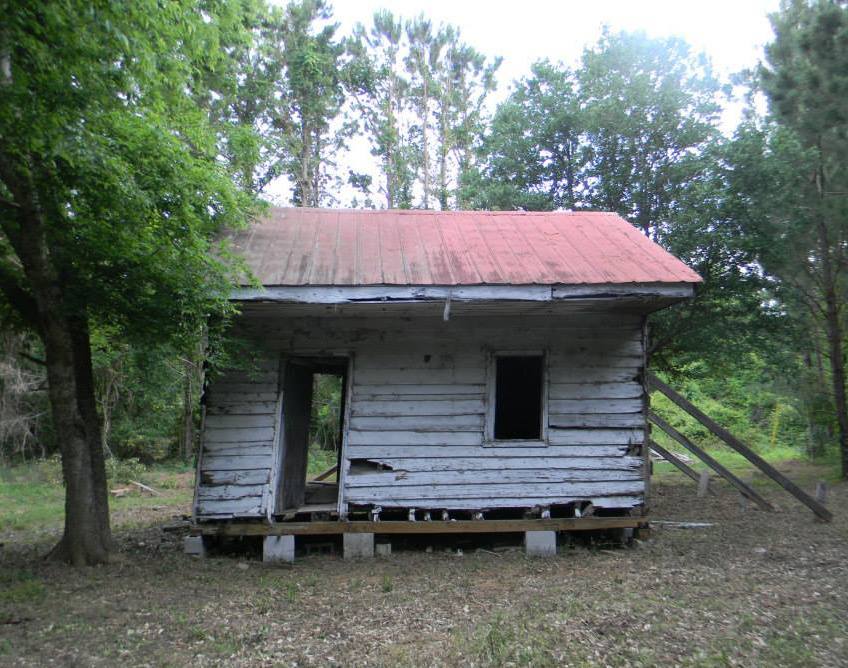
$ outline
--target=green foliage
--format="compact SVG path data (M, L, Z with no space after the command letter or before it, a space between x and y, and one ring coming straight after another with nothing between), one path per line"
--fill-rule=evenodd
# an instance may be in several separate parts
M106 460L106 469L107 479L112 483L128 483L132 481L139 481L143 478L147 468L142 464L138 458L118 459L114 456Z

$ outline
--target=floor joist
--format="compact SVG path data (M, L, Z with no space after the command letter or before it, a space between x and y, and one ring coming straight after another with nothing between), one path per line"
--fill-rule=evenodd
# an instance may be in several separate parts
M329 521L262 523L214 523L195 525L191 531L192 535L244 536L303 535L339 534L350 533L399 534L496 533L539 531L571 531L637 528L647 526L647 519L638 517L594 517L586 518L519 519L511 520L401 521Z

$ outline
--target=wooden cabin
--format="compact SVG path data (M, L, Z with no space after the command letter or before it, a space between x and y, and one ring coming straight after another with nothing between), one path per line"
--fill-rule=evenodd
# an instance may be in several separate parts
M519 522L542 522L527 531L572 528L591 515L595 526L635 526L644 509L647 480L645 358L649 314L692 296L699 276L620 217L607 213L560 212L540 213L278 209L231 240L263 287L241 287L231 296L240 309L233 333L242 342L241 367L211 379L205 392L202 443L193 511L198 533L263 533L270 559L279 548L286 559L293 555L293 536L313 531L344 533L353 554L370 552L361 537L390 531L515 530ZM307 480L313 384L316 373L339 377L342 389L337 475L331 480Z

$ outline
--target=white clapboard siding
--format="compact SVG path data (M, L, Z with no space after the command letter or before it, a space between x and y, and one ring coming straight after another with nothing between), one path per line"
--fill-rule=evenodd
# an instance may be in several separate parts
M457 485L470 486L485 484L495 484L518 483L526 485L541 483L641 481L641 471L632 469L628 470L610 470L602 471L586 469L522 469L492 470L471 470L455 471L420 471L414 472L401 470L374 472L362 472L354 474L352 469L346 484L351 488L390 486L424 486L431 485L440 487Z
M261 400L253 401L242 399L243 400L224 403L213 404L207 403L207 416L246 415L275 415L277 404L275 400L259 401Z
M277 389L262 391L235 393L227 393L223 390L211 385L204 396L207 411L220 409L225 412L232 406L237 406L245 404L275 404L277 397Z
M367 317L360 312L343 317L328 310L325 317L287 316L283 306L276 315L270 306L237 320L240 333L259 342L258 349L272 350L251 369L214 378L205 397L206 417L197 512L202 519L262 516L274 481L279 354L317 356L340 350L349 351L355 358L345 456L351 464L341 499L344 503L405 507L461 509L513 508L591 500L598 508L628 509L643 503L643 462L638 449L645 439L642 317L636 314L577 312L571 314L475 315L473 309L444 321L437 307L429 317ZM546 444L484 443L489 353L501 350L547 350L548 431Z
M270 482L270 471L264 468L259 470L238 470L208 471L202 474L202 480L204 487L227 485L262 485Z
M238 455L243 456L270 455L273 451L273 444L269 442L247 443L243 442L233 443L215 443L205 442L202 448L202 452L207 459L207 463L214 457L229 456Z
M205 428L210 430L233 429L273 428L275 424L275 416L273 413L240 415L236 415L216 413L210 414L206 413Z
M246 484L235 484L231 485L202 485L198 492L198 500L237 499L259 497L263 495L266 489L266 484L260 484L248 485Z
M243 471L260 470L270 474L270 472L273 462L273 458L270 451L266 455L223 455L211 457L206 453L204 453L203 460L203 470L201 477L207 473L215 471Z
M616 495L589 497L583 496L535 496L524 494L511 497L503 497L488 495L488 491L481 486L481 496L477 498L453 498L446 495L436 499L425 499L417 498L380 500L379 505L384 508L414 508L424 510L428 509L443 510L482 510L564 504L589 501L597 508L606 509L628 509L636 507L644 503L643 491L633 495ZM363 504L372 505L371 501Z
M593 429L559 428L550 427L548 434L549 442L554 445L584 445L605 444L609 445L620 444L641 444L644 440L644 429Z
M615 399L642 398L644 394L644 389L640 382L569 382L555 383L551 382L549 386L549 399L553 401L558 400L599 399Z
M368 431L391 431L401 429L414 429L418 431L465 431L478 432L483 429L485 416L481 413L476 414L446 415L428 415L424 421L420 415L411 417L407 416L352 416L350 422L350 428L355 430Z
M424 458L400 457L372 457L366 460L373 464L384 466L391 471L415 472L454 471L490 471L502 472L507 471L520 472L525 469L540 469L552 471L561 469L595 471L639 471L643 465L643 461L640 457L624 456L600 457L588 457L571 454L564 456L554 456L548 451L549 456L499 456L499 452L494 455L477 457L455 457L451 456Z
M483 437L481 432L472 433L466 432L453 432L449 431L439 432L404 431L368 431L350 430L348 437L348 443L353 446L360 445L390 444L403 445L434 446L442 445L455 446L482 445Z
M406 486L390 484L380 487L346 488L346 500L353 503L381 503L385 501L404 499L429 500L437 500L441 497L449 496L453 498L480 498L517 497L524 495L542 498L549 497L584 497L639 494L644 491L644 483L641 479L634 481L590 482L532 482L510 483L472 483L465 485L414 485Z
M463 397L467 395L483 396L485 392L485 385L481 383L477 384L423 384L413 385L405 384L400 386L396 383L380 384L366 384L357 382L354 387L354 397L364 400L371 400L398 397L398 400L409 400L426 399L426 395L434 395L444 400L452 400L456 397ZM402 379L398 378L398 382Z
M205 519L248 518L261 517L264 513L264 498L259 496L235 499L212 499L198 498L196 505L196 513L198 517Z
M632 413L618 414L614 413L604 414L595 413L585 414L567 413L569 414L549 414L549 426L555 428L585 428L636 427L644 426L646 421L645 416L641 413Z
M569 413L580 414L596 413L601 414L617 414L642 412L643 408L642 397L629 399L578 399L574 400L550 399L548 405L548 414L565 414Z
M391 368L373 369L363 369L355 368L356 383L379 384L395 383L399 385L446 384L456 383L461 384L477 384L485 382L485 368L482 364L478 367L458 367L451 369L417 369L403 370Z
M352 416L421 416L483 414L484 410L483 398L478 399L450 400L434 400L394 401L390 400L382 401L354 401L352 405ZM419 420L423 423L427 420Z
M481 460L508 458L553 457L560 458L565 460L576 457L622 457L627 453L628 443L607 445L589 445L533 447L519 447L499 446L493 447L475 446L451 446L377 445L351 445L347 451L348 460L365 459L369 460L394 457L403 458L424 458L430 460L443 460L455 457L460 458L477 458Z
M204 443L236 443L259 442L271 442L274 436L274 426L268 426L266 427L246 427L232 428L210 429L205 431Z
M276 425L278 374L278 355L269 355L268 359L259 361L252 369L231 371L211 380L204 397L206 408L199 466L199 475L195 503L195 514L200 519L209 519L235 517L262 517L266 515L266 506L273 477L274 448Z
M581 367L575 364L569 366L563 365L549 365L549 381L554 384L572 382L578 380L582 382L612 383L619 382L627 383L638 382L641 367L634 366L622 367L588 366Z

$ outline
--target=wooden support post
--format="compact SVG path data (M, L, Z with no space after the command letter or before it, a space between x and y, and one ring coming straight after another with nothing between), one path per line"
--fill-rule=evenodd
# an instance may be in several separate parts
M697 495L700 499L701 498L705 497L709 488L709 473L707 470L703 470L700 475L698 486Z
M773 510L772 506L754 490L731 472L660 417L651 411L650 420L671 437L699 458L718 474L726 479L744 495L754 501L764 510L769 511Z
M684 474L697 483L701 481L698 473L684 462L678 457L652 440L649 443L651 449L658 453L667 461L679 469ZM709 486L708 491L711 495L716 495L713 489Z
M832 518L832 513L820 503L801 489L728 431L719 425L686 399L654 375L649 373L648 379L651 387L661 392L678 406L697 420L725 443L744 457L771 479L809 508L821 519L829 522Z
M207 553L204 538L201 534L200 536L190 535L183 538L184 553L188 555L205 558Z

